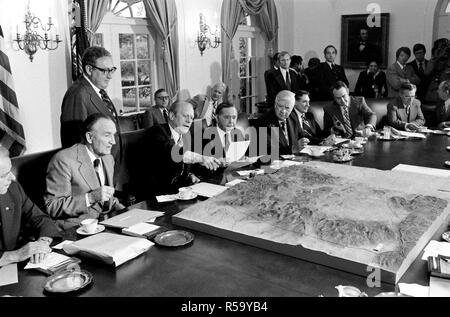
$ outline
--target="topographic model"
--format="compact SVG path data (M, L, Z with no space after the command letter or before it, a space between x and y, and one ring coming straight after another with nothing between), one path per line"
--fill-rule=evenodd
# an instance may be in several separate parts
M244 183L240 183L215 197L190 207L173 217L174 223L265 248L264 241L270 241L268 249L367 276L367 266L380 268L383 272L382 279L388 282L396 283L433 235L448 221L450 195L436 189L448 187L445 178L426 176L414 177L410 173L394 172L317 162L311 162L303 165L284 168L274 174L258 176Z

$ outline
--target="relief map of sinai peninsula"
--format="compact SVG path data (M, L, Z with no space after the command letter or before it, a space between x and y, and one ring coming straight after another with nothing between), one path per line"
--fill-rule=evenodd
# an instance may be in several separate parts
M397 282L440 226L448 221L450 193L436 190L449 187L448 179L438 177L341 165L319 162L308 162L303 165L284 168L273 174L256 176L248 181L234 186L217 196L190 207L173 217L174 223L248 244L258 241L257 246L264 247L263 240L280 244L280 248L272 250L308 260L308 254L305 250L316 251L324 254L323 261L316 255L312 261L331 266L330 257L338 259L338 268L359 274L363 272L368 265L379 268L390 276L391 282ZM284 244L290 246L286 252L281 251ZM355 263L361 266L355 269Z

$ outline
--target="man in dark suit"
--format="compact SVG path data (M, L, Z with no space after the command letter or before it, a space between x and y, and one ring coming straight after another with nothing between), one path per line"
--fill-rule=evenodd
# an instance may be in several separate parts
M425 124L424 116L421 110L421 102L415 98L416 94L416 85L405 83L401 85L398 97L387 105L387 123L388 125L400 130L412 131L416 131Z
M343 81L348 87L349 83L344 70L342 66L335 64L335 60L337 53L337 49L332 45L328 45L324 50L325 61L319 65L319 88L320 92L319 99L322 100L331 100L334 98L330 92L330 87L338 81Z
M339 80L332 88L332 92L334 97L334 102L324 107L324 129L325 133L330 133L341 136L345 138L351 138L356 135L369 136L374 133L377 119L376 115L368 106L365 101L364 97L353 97L349 95L349 91L347 85Z
M33 263L38 263L45 259L46 255L51 252L50 245L55 238L62 238L56 227L49 217L40 210L27 196L20 185L15 181L15 177L11 172L11 163L8 150L0 145L0 267L9 264L23 261L29 259ZM28 237L38 240L32 242L28 241Z
M215 170L220 166L220 162L216 158L199 154L192 151L191 139L188 133L194 118L194 110L192 104L182 101L177 101L169 108L169 122L166 124L156 125L146 130L141 147L142 149L142 171L139 182L140 191L137 195L147 198L153 195L167 194L177 192L179 187L187 186L200 181L194 174L190 173L190 165L197 163L211 170Z
M60 119L61 123L61 128L60 132L62 147L66 148L83 141L82 125L83 121L91 114L98 113L108 116L112 119L116 126L117 131L116 140L117 145L113 149L113 156L115 157L116 165L119 165L121 160L122 142L120 135L120 129L117 112L111 100L105 91L116 69L113 65L112 54L102 47L97 47L93 46L86 49L82 56L83 77L76 82L69 88L64 97L62 105L62 110Z
M56 153L49 163L47 171L45 201L47 212L56 222L59 227L65 230L78 225L83 220L87 218L98 218L101 214L125 208L113 195L115 191L113 182L114 166L114 160L111 154L111 149L115 143L116 126L111 118L100 113L96 113L88 117L83 123L84 141Z
M306 89L308 79L305 73L305 70L303 64L303 59L300 55L295 55L291 57L291 61L290 68L296 71L298 77L297 79L299 83L299 89L303 90Z
M159 89L155 92L154 97L155 101L155 105L149 109L143 114L142 121L142 128L147 129L154 125L159 124L163 124L167 123L168 119L168 109L169 105L170 97L165 89Z
M309 92L303 90L299 90L295 95L295 103L293 113L293 118L295 123L298 127L299 131L301 137L299 141L299 146L303 147L308 144L317 145L322 142L324 136L321 129L319 125L316 121L313 114L308 111L310 105L310 101Z
M284 90L277 94L275 101L275 105L273 109L266 113L256 120L255 126L258 130L258 145L267 145L266 149L258 148L259 155L271 155L271 157L278 159L278 155L283 155L297 153L299 152L299 142L300 134L297 126L294 121L292 113L295 102L295 95L292 91Z
M292 69L290 69L290 64L291 60L290 56L288 52L279 52L279 70L274 70L268 73L266 78L267 102L269 107L272 107L274 104L275 98L280 91L287 90L294 92L300 89L300 84L298 80L298 76L296 72Z
M418 43L414 45L413 50L413 54L415 55L415 59L407 64L413 68L415 73L420 79L420 83L417 87L417 95L418 99L424 101L429 82L425 72L427 68L429 61L425 59L426 49L423 44Z

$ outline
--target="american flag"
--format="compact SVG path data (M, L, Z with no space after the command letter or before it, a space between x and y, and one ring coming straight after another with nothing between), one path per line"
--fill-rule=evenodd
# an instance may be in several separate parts
M6 54L6 47L1 26L0 27L0 144L5 148L9 149L11 157L17 156L23 153L25 149L25 140L23 127L20 121L18 104L16 94L14 90L14 86L11 69L8 57Z

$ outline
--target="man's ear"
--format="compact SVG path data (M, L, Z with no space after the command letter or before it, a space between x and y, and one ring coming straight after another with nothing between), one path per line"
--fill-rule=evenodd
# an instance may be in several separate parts
M86 132L85 137L88 144L92 144L92 136L91 132Z

